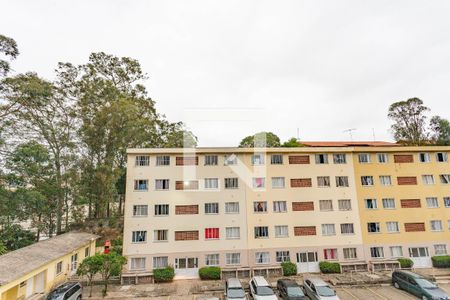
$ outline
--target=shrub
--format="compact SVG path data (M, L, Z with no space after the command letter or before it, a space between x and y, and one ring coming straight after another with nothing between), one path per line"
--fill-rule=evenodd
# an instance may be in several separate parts
M323 273L340 273L341 271L340 263L323 261L319 263L320 271Z
M398 258L397 260L399 261L401 268L412 268L412 267L414 263L410 258Z
M199 275L202 280L219 280L221 277L221 268L219 267L211 266L209 267L203 267L199 269Z
M286 276L292 276L297 274L297 267L295 263L289 262L284 262L280 264L283 270L283 275Z
M154 281L159 283L162 282L171 282L173 279L175 275L174 269L172 266L168 266L164 268L153 269Z
M450 256L448 255L444 255L446 256L434 256L431 258L432 260L433 267L440 268L449 268L450 266Z

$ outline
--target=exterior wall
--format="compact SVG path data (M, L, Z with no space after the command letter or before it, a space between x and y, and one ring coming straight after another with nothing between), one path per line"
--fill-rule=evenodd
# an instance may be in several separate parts
M71 256L77 253L78 255L78 265L85 257L85 249L90 246L90 255L95 254L95 241L93 241L76 250L61 257L19 278L3 286L0 286L0 300L15 300L21 297L25 300L26 286L25 284L20 287L21 283L25 282L29 279L45 271L44 288L44 294L49 292L58 285L67 280L67 279L71 274L70 268L71 260ZM56 267L59 262L62 262L62 272L56 275ZM36 281L33 281L33 291L36 287Z

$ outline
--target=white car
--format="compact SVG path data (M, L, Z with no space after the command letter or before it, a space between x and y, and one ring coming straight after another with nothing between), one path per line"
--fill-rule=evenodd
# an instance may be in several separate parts
M309 278L311 279L306 279L304 282L304 286L305 294L312 300L340 300L336 293L326 282L319 278Z
M265 279L264 277L260 276L256 276L251 279L249 283L250 293L253 299L258 300L278 300L278 299L273 290L269 284Z

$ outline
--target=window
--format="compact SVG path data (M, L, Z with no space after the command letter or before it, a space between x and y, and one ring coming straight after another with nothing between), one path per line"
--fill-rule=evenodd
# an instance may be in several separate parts
M319 203L320 211L333 211L333 204L332 200L320 200Z
M321 225L322 231L322 235L327 236L336 235L335 226L334 224L323 224Z
M154 230L154 241L168 241L168 230Z
M403 253L402 246L391 246L390 249L390 253L392 257L403 257Z
M205 155L204 160L204 165L207 166L214 166L218 165L218 156L216 155Z
M205 228L205 239L219 239L219 228Z
M259 178L253 178L253 188L264 188L265 186L265 178L261 177Z
M373 176L361 176L361 184L364 186L373 186L374 184Z
M434 176L432 175L422 175L422 178L423 184L428 185L433 185L435 183L434 180Z
M156 159L156 166L169 166L170 164L170 156L166 155L162 155L164 156L157 156Z
M238 178L225 178L225 189L234 189L238 188Z
M383 198L382 200L384 210L385 209L395 209L395 199L393 198Z
M156 205L155 206L155 216L165 216L169 215L169 205L167 204L158 204Z
M238 214L239 212L239 202L226 202L225 205L225 213L232 214Z
M444 197L444 199L443 197L444 205L447 209L448 208L450 207L450 197Z
M344 259L356 259L357 257L357 249L355 248L345 248L343 249Z
M375 209L379 208L377 206L377 200L375 199L365 199L365 208L368 209Z
M240 228L238 227L226 227L226 238L229 239L239 239L240 237Z
M447 253L446 244L436 244L435 246L434 244L435 254L436 255L447 255Z
M334 249L324 249L323 251L324 255L324 259L327 260L337 260L338 258L338 252L336 248L332 248Z
M133 270L141 270L145 269L145 258L139 257L141 258L131 258L130 261L130 269Z
M258 201L256 202L252 202L254 203L253 208L254 206L254 212L260 213L263 212L267 212L267 202L265 201Z
M218 189L218 178L205 178L204 182L205 184L205 189Z
M217 203L205 203L205 214L218 214L219 212L219 204Z
M435 232L441 231L443 230L442 223L440 220L432 220L430 221L431 231L437 231Z
M133 231L132 234L132 242L135 243L142 243L146 242L146 239L147 231Z
M447 227L450 231L450 220L448 220L447 223Z
M315 156L315 160L316 164L328 164L328 154L316 154Z
M372 259L373 258L384 258L384 251L383 247L371 247L370 249Z
M265 238L269 237L268 228L267 226L256 226L258 227L254 227L254 234L256 239L261 238Z
M169 190L169 179L156 179L155 182L155 189L158 190Z
M86 247L85 250L85 258L90 256L90 247Z
M336 176L336 187L349 187L348 177L346 176Z
M224 158L224 165L237 165L237 156L234 154L230 155L225 155Z
M271 155L271 164L283 164L283 155L281 154L275 154Z
M352 223L342 223L344 224L340 224L341 232L341 234L354 234L354 224Z
M160 268L164 268L168 266L168 257L166 256L162 256L160 257L153 257L153 268L156 269Z
M377 159L378 163L388 163L388 154L386 153L378 153L377 155Z
M137 191L144 191L148 190L148 180L145 180L141 179L139 180L135 180L134 183L134 190Z
M388 232L391 233L397 233L401 230L399 230L399 226L398 222L394 221L388 221L390 222L386 222L386 227Z
M419 153L419 161L423 163L427 163L431 162L430 154L428 153Z
M220 263L219 258L219 254L209 254L205 255L205 265L208 266L218 266Z
M428 209L429 208L438 208L439 206L438 202L438 198L436 197L427 197L426 200Z
M409 248L409 253L410 257L427 257L429 256L429 252L427 247L413 247Z
M60 274L61 272L62 274L62 264L63 262L61 261L57 263L56 268L56 275Z
M253 154L251 158L251 161L253 165L264 165L264 155L262 154Z
M439 152L441 153L436 153L436 161L439 162L446 162L448 161L448 157L447 153L445 153Z
M450 174L441 174L440 176L440 180L442 184L450 184Z
M351 200L349 199L342 199L338 200L338 206L340 211L346 211L351 210Z
M382 176L378 177L380 178L380 184L384 186L388 186L392 185L392 181L391 176L387 175Z
M149 166L150 157L148 156L136 156L135 165L138 166Z
M275 237L280 238L288 237L288 226L286 225L278 225L276 226L275 227Z
M358 154L358 157L359 163L370 163L370 154L364 153L360 153L362 154Z
M346 162L346 154L333 154L333 158L334 164L345 164Z
M371 223L367 223L368 231L370 233L379 233L380 231L380 224L377 222L369 222Z
M317 179L317 183L318 187L330 187L330 177L328 176L318 176Z
M272 177L272 188L284 188L285 186L285 178L283 177Z
M240 264L240 253L226 253L226 264L229 265L233 265Z
M269 252L256 252L255 255L255 263L258 264L268 264L270 261L270 257Z
M289 251L276 251L276 262L280 263L285 262L289 262L290 260L290 255Z
M283 212L287 212L287 202L285 201L274 201L273 204L273 211L279 213Z
M147 216L148 214L148 206L146 205L133 205L133 216Z

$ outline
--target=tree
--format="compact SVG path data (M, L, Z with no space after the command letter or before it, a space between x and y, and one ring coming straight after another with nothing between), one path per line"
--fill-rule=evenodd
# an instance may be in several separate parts
M239 147L247 148L260 147L280 147L280 140L278 136L271 132L260 132L253 135L245 137L245 138L240 142Z
M430 121L431 138L434 143L438 145L450 145L450 122L446 119L442 118L439 116L433 116Z
M397 142L414 145L420 145L427 141L426 124L426 118L425 113L430 109L423 105L423 101L418 98L410 98L410 99L393 103L389 108L388 117L394 121L391 127L395 138Z
M282 144L281 147L300 147L302 146L295 137L290 138L288 141L287 141Z
M10 226L5 227L0 230L0 239L8 251L13 251L32 244L35 242L35 234L30 231L24 229L19 225L15 224Z
M0 255L6 254L8 252L6 248L2 242L1 240L0 243Z
M117 276L120 275L122 268L126 263L126 258L113 252L107 254L99 254L102 263L101 265L100 272L102 276L102 279L104 283L104 288L102 292L104 298L107 294L107 291L109 279L113 276Z
M92 291L93 279L96 274L99 273L102 268L103 261L104 261L100 254L96 254L93 256L91 256L84 259L80 264L77 270L77 275L82 276L86 276L88 281L88 284L90 288L89 293L89 297L92 297Z
M11 60L16 58L19 54L19 52L17 44L15 40L13 39L0 34L0 54L2 54L7 58ZM0 77L5 76L10 70L10 64L7 60L1 59L0 60Z

